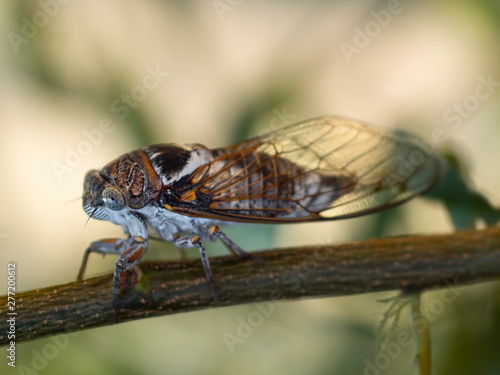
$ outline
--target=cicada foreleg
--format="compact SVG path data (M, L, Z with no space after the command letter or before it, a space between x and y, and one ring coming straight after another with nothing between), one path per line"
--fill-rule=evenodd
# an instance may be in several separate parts
M117 323L117 312L118 294L118 290L120 286L120 273L128 270L139 262L142 257L145 253L147 249L148 245L147 241L140 239L134 238L132 243L130 247L122 253L121 253L116 262L113 281L113 292L112 303L115 323Z
M126 239L105 239L93 242L90 245L86 250L83 257L81 266L77 276L77 280L82 280L84 275L89 255L92 253L98 253L103 255L110 254L120 254L126 250L134 241L133 237Z
M90 253L99 253L104 255L109 254L118 254L119 256L116 262L113 281L113 292L112 303L115 322L117 322L117 314L116 310L118 299L118 290L120 286L120 273L128 270L139 262L146 251L148 246L148 242L137 237L130 237L126 239L106 239L93 242L87 249L84 254L81 266L76 280L81 280L83 277L88 259Z

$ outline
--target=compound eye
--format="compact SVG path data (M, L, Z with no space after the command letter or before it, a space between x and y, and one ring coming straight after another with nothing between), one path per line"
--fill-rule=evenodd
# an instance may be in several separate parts
M120 190L114 187L108 187L103 191L102 196L103 201L106 206L111 209L117 211L123 209L125 206L125 200Z

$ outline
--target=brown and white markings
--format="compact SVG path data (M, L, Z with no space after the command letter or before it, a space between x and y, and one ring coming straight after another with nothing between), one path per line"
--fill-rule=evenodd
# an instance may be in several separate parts
M224 148L210 149L200 144L163 144L153 145L121 156L100 170L90 170L84 179L83 208L90 217L100 220L107 220L122 226L127 238L94 241L85 252L78 279L82 279L89 254L93 252L119 254L115 269L112 301L116 320L116 311L120 273L137 264L147 250L149 237L154 236L173 243L179 248L198 247L206 274L216 302L218 296L203 241L220 239L232 252L247 257L253 257L246 253L220 230L219 225L233 223L285 223L343 219L368 214L398 205L433 188L444 174L445 165L441 158L422 146L423 142L411 135L400 135L375 128L361 122L341 117L323 117L292 125L270 133Z

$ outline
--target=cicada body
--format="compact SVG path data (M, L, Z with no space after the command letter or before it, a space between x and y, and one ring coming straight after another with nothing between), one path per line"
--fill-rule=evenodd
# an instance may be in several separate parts
M220 239L234 252L245 256L249 256L221 231L219 226L231 223L290 223L351 218L375 212L398 205L433 188L438 183L444 172L445 165L441 158L423 146L423 142L416 137L384 131L354 120L338 117L323 117L300 123L225 148L211 149L199 144L182 145L174 144L157 144L123 155L101 169L88 172L84 182L83 208L91 218L110 221L122 227L128 239L98 241L93 243L85 254L79 278L83 276L85 265L90 252L119 254L115 271L113 302L115 313L120 272L128 269L138 262L146 251L149 237L154 236L173 243L179 248L198 247L216 301L218 296L202 241Z

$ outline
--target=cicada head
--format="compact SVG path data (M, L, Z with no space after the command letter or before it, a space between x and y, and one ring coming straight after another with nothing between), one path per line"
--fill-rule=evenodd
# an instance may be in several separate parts
M127 211L139 209L156 199L160 193L162 188L161 180L154 170L146 154L142 151L138 150L120 157L108 164L100 170L92 170L88 172L84 180L83 207L86 213L93 218L100 220L106 220L117 222L119 216Z
M84 182L83 203L83 210L91 217L98 220L110 220L110 212L117 212L123 210L127 205L126 194L117 186L113 182L106 180L98 170L91 170L86 174Z

